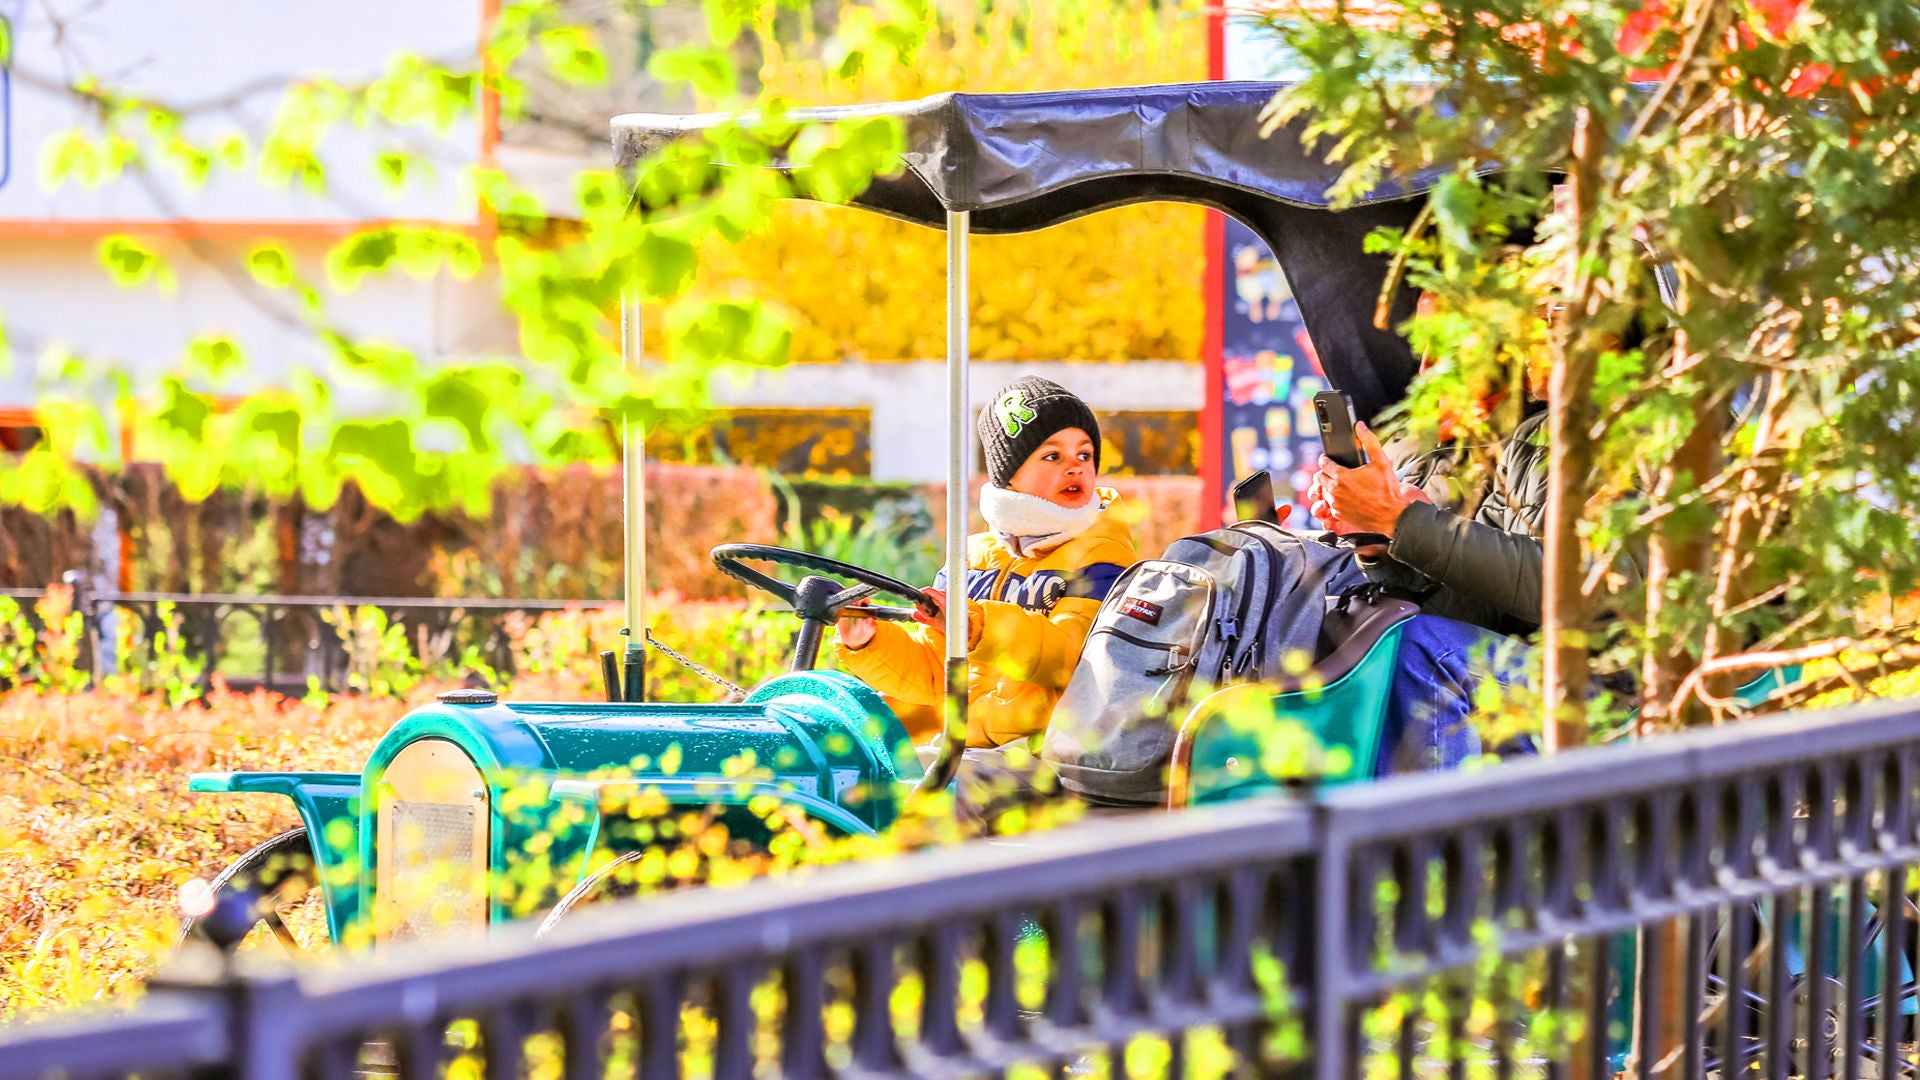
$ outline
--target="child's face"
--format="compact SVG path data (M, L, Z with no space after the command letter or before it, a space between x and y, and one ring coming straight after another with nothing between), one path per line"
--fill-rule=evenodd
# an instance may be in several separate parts
M1034 451L1011 478L1008 486L1012 490L1046 499L1065 508L1076 509L1083 507L1094 497L1094 445L1085 431L1068 427L1053 435Z

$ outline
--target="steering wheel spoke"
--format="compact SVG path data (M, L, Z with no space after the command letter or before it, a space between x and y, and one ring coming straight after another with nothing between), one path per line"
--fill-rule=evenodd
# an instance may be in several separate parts
M871 585L857 584L848 587L828 598L825 605L837 612L877 595L880 591Z

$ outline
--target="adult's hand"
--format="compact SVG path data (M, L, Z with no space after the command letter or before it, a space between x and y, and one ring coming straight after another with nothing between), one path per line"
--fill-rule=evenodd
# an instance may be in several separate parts
M1356 435L1369 463L1357 469L1347 469L1323 455L1309 489L1310 511L1336 534L1371 533L1392 537L1400 514L1414 502L1431 501L1419 487L1400 481L1377 437L1364 423L1356 425Z

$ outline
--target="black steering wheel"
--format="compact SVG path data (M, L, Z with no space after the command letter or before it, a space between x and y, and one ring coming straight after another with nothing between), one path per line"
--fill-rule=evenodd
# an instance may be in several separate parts
M788 604L803 622L796 636L790 670L800 671L813 669L824 629L849 608L879 593L911 601L911 608L865 606L858 608L859 615L890 621L911 620L915 607L932 619L942 612L920 589L877 572L807 552L770 545L738 543L715 546L710 552L715 566L728 576L772 595ZM965 744L966 696L963 692L955 704L957 719L948 719L954 733L942 739L938 757L929 767L915 790L923 795L944 790L955 777ZM796 586L744 565L745 560L763 561L808 571ZM856 584L843 585L845 579Z
M918 588L877 572L809 552L769 545L736 543L716 546L710 553L717 569L738 581L770 594L789 605L801 620L831 623L846 609L874 596L882 594L910 601L911 607L863 606L858 614L887 621L908 621L917 608L931 618L940 615L940 609ZM809 572L796 586L745 565L745 560L763 561Z

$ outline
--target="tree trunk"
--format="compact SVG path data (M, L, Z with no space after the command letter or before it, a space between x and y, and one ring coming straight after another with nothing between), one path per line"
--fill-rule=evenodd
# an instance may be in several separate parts
M277 558L276 590L283 595L302 595L304 586L302 571L300 546L305 508L303 498L297 493L286 497L274 507L275 534Z
M1680 720L1670 710L1680 687L1698 661L1697 650L1686 625L1674 618L1666 594L1668 584L1679 574L1708 572L1711 552L1707 530L1683 526L1684 515L1670 514L1656 524L1649 541L1646 583L1646 650L1643 662L1641 704L1635 727L1636 740L1655 734ZM1637 1008L1634 1013L1634 1054L1655 1076L1677 1073L1685 1024L1684 961L1688 930L1685 920L1675 919L1646 927L1638 941L1636 1001L1658 1000L1664 1007L1650 1019ZM1694 402L1695 425L1674 456L1659 472L1653 490L1654 503L1662 503L1705 481L1717 471L1722 428L1717 411L1703 395ZM1673 368L1685 368L1692 360L1684 332L1675 335ZM1670 605L1684 611L1683 602Z
M1585 710L1590 674L1587 626L1591 607L1582 591L1585 563L1579 527L1587 500L1595 451L1590 432L1593 420L1592 395L1599 353L1588 323L1597 297L1592 264L1599 251L1593 218L1600 180L1601 139L1588 109L1578 113L1568 180L1573 248L1569 258L1567 300L1553 333L1554 359L1548 390L1548 497L1543 525L1544 570L1542 623L1545 658L1543 743L1548 754L1586 742Z
M1680 574L1706 574L1712 565L1708 530L1682 527L1684 515L1668 514L1655 525L1649 540L1646 586L1646 651L1643 659L1641 704L1635 727L1635 737L1645 737L1681 721L1681 716L1671 715L1679 689L1700 660L1700 646L1678 622L1666 595L1668 584ZM1653 501L1658 505L1672 499L1681 491L1704 482L1717 472L1723 427L1717 410L1703 395L1692 402L1695 421L1693 429L1658 475L1653 492ZM1679 333L1675 339L1674 367L1686 366L1689 359L1686 335ZM1691 605L1681 602L1671 606L1682 611Z
M1767 398L1747 458L1749 462L1726 517L1706 631L1700 660L1704 663L1738 652L1742 643L1727 641L1725 622L1732 608L1754 589L1742 586L1742 573L1761 527L1764 505L1775 496L1780 477L1780 458L1777 452L1793 401L1786 371L1774 371L1766 384ZM1709 691L1720 692L1723 687L1709 687Z

